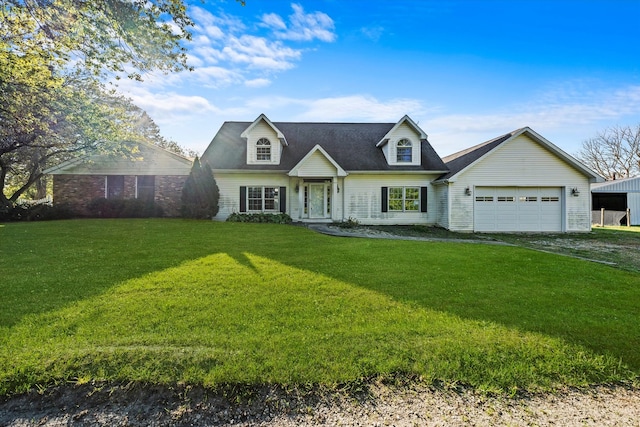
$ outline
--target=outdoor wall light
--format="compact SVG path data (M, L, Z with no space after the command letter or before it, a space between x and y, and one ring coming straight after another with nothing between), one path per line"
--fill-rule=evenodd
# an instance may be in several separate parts
M471 190L469 186L468 185L465 189L465 195L470 196L471 196L472 192L471 194Z
M298 193L299 191L299 184L296 184L295 188L295 192Z
M578 197L580 194L579 188L575 187L571 189L571 194L576 197Z

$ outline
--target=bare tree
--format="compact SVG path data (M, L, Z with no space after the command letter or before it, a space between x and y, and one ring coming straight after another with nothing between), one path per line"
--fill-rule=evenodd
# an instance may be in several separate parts
M608 180L626 178L640 175L640 124L635 127L627 126L618 126L607 129L599 133L593 138L587 140L582 143L582 149L578 152L577 156L581 161L604 177Z

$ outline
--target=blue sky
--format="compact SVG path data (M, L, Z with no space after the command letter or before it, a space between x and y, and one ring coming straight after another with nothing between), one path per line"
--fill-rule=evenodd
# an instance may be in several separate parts
M224 121L251 121L263 112L273 121L397 122L406 113L422 127L441 157L527 125L570 154L576 154L583 141L610 126L639 124L640 116L640 0L483 0L311 0L307 1L247 0L244 8L234 0L191 1L188 8L196 24L192 42L188 43L189 61L196 71L167 75L146 75L144 83L124 82L120 88L151 115L165 136L202 153Z

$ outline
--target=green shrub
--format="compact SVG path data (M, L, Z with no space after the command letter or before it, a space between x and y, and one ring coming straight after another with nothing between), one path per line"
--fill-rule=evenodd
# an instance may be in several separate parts
M267 213L232 213L225 221L230 222L263 223L290 224L292 221L291 217L288 214L284 213L275 214Z
M72 218L76 216L71 208L66 205L57 205L41 204L29 205L17 204L16 206L0 208L0 222L21 221L38 221L45 220L68 219Z
M360 222L355 218L349 217L348 219L338 222L337 225L341 228L355 228L359 226Z
M95 198L86 206L90 217L105 218L136 218L159 217L163 217L163 209L152 201L145 201L138 199L117 199Z

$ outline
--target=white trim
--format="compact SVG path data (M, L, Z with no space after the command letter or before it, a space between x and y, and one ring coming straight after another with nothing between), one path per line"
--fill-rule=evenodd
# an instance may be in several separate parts
M263 121L274 130L280 142L283 146L289 146L284 135L267 117L264 113L259 115L257 119L252 122L241 134L241 138L248 138L253 128L261 121Z
M376 145L376 147L381 147L387 143L388 143L391 137L395 132L403 123L407 122L419 135L419 140L427 140L428 136L408 115L404 115L393 127Z

